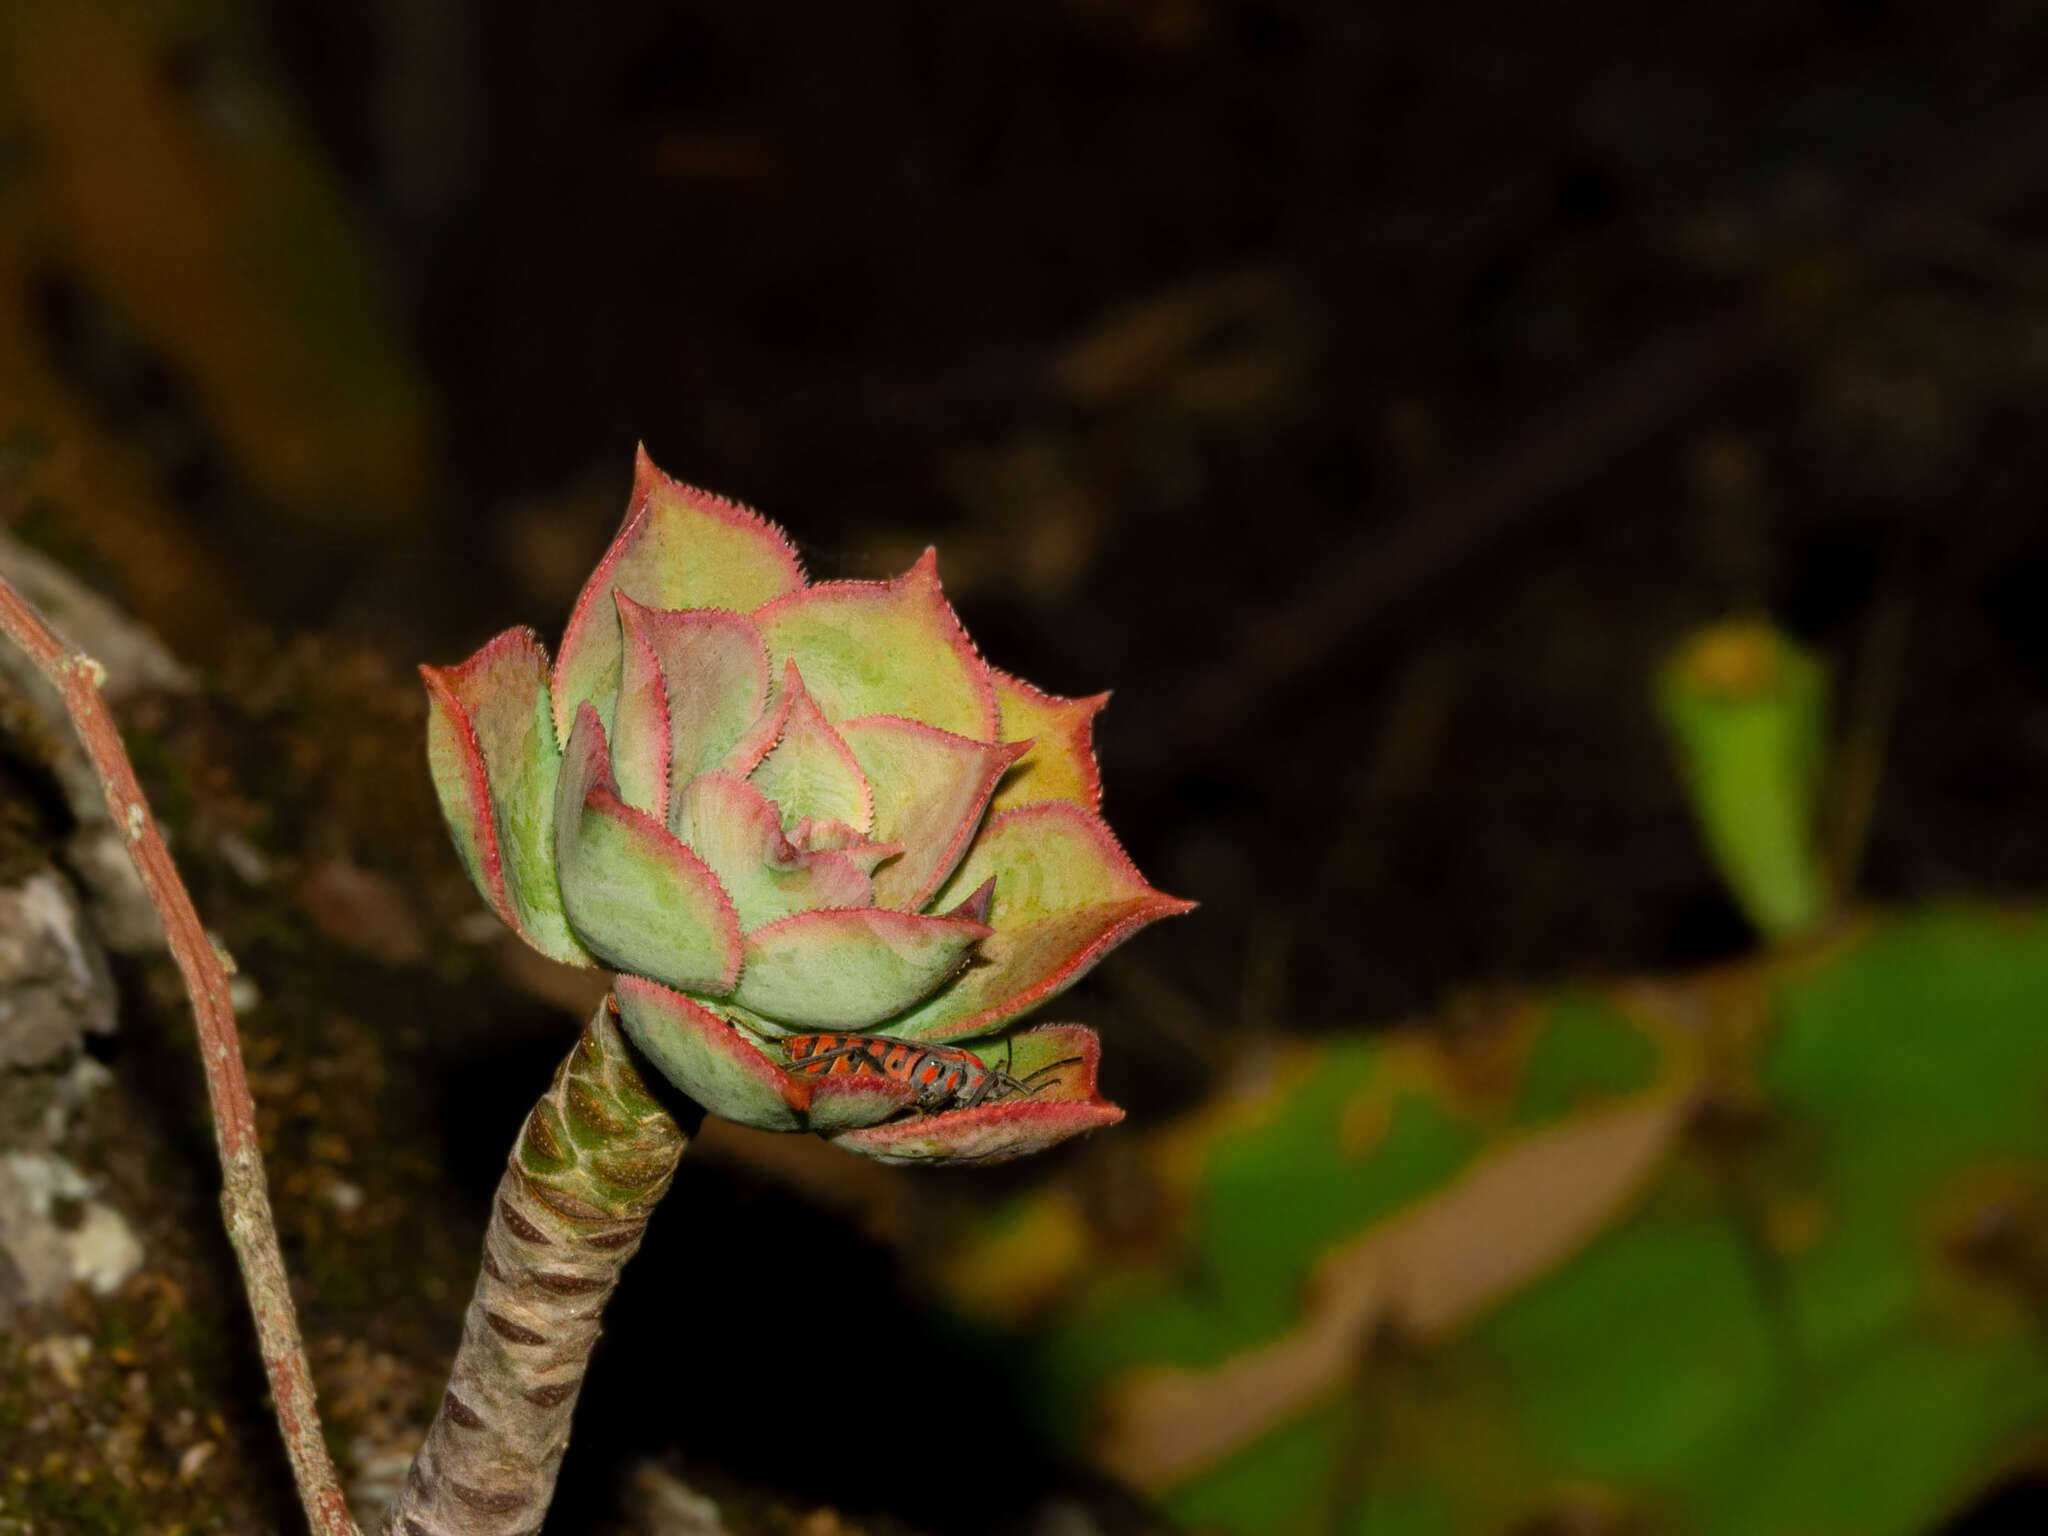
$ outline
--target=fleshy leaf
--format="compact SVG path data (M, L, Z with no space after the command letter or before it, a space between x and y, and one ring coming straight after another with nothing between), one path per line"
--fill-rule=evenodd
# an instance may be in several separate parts
M775 805L745 780L725 772L709 772L696 777L678 793L677 833L710 868L731 899L743 931L750 930L808 908L865 908L874 904L874 884L854 860L843 852L798 850L783 833Z
M776 803L784 828L792 828L805 819L842 821L863 834L872 827L873 805L871 790L851 750L819 709L793 661L786 664L781 700L784 716L780 738L749 776L754 786Z
M940 589L934 551L928 550L907 573L889 582L826 582L771 602L753 614L775 662L794 658L825 715L833 721L874 714L899 715L982 741L994 741L998 717L989 673Z
M1000 722L998 739L1004 742L1032 741L1032 745L997 790L991 806L997 813L1020 805L1056 799L1069 801L1091 811L1099 810L1101 798L1100 776L1093 748L1093 720L1111 697L1107 692L1079 699L1060 698L1000 672L991 672Z
M792 702L790 689L773 689L773 696L758 717L744 731L739 742L719 760L709 766L746 777L756 769L780 740L787 724Z
M628 1036L674 1085L708 1111L740 1124L781 1132L803 1129L811 1085L785 1072L754 1039L719 1014L670 989L635 975L620 975L614 989L623 1026Z
M634 489L624 526L582 590L566 629L554 676L553 699L557 735L565 741L580 703L594 700L606 714L620 679L622 648L612 592L616 588L646 607L662 610L720 608L745 613L803 588L803 570L781 530L748 508L673 480L655 467L642 448L637 457Z
M994 876L990 876L954 906L946 910L943 915L955 917L962 917L986 924L989 920L997 881ZM958 894L957 889L948 896Z
M906 1109L915 1100L916 1087L908 1082L869 1073L796 1077L809 1088L810 1096L806 1128L821 1134L832 1134L849 1130L875 1126Z
M811 1032L810 1026L800 1023L789 1025L767 1018L728 997L719 999L718 1008L744 1029L759 1038L774 1040Z
M553 855L552 826L560 756L548 716L547 653L533 630L521 628L504 631L458 667L421 669L430 699L429 761L442 807L465 865L488 903L529 944L558 961L586 965L592 962L565 919Z
M633 681L634 640L639 640L660 671L670 736L667 746L671 795L699 773L725 767L744 775L772 745L781 723L765 709L769 677L765 646L749 620L741 614L709 608L668 611L647 608L620 594L620 623L628 642L626 680L621 689L622 705ZM614 762L623 753L614 730Z
M966 851L998 780L1026 749L1025 744L989 744L895 716L867 716L841 722L838 729L873 792L875 838L902 844L904 854L877 872L874 884L877 904L902 910L920 910L954 869Z
M610 741L611 761L623 800L663 823L668 819L671 778L671 721L665 672L639 617L649 612L615 590L623 647L620 685L611 713Z
M1004 1051L977 1044L976 1053L985 1064L1028 1082L1041 1070L1044 1078L1037 1092L1009 1096L972 1108L898 1119L833 1136L834 1144L886 1162L1000 1162L1039 1151L1076 1134L1114 1124L1123 1118L1123 1110L1101 1098L1096 1082L1100 1048L1094 1032L1077 1025L1055 1024L1024 1031L1007 1042Z
M441 808L465 871L492 910L516 932L520 925L506 886L484 761L473 725L454 693L443 669L421 665L420 672L428 694L429 714L427 730L428 764Z
M987 937L991 929L974 921L869 908L813 910L799 913L747 934L744 965L734 997L740 1004L781 1022L831 1029L858 1029L901 1012L942 985L959 969L973 943Z
M580 707L564 760L557 795L557 852L563 897L570 924L589 949L619 969L698 993L721 994L732 989L741 960L740 929L732 904L707 866L654 819L621 800L611 771L604 730L593 705Z
M1765 621L1750 619L1719 623L1693 635L1659 673L1657 700L1678 752L1695 817L1711 857L1745 915L1766 937L1783 942L1809 932L1829 916L1834 900L1817 833L1825 777L1828 705L1828 680L1822 664Z
M947 990L888 1025L887 1034L944 1041L986 1033L1067 989L1115 946L1154 920L1190 910L1193 905L1150 887L1098 817L1064 800L1018 807L992 819L936 904L962 899L991 877L996 884L988 919L994 934L982 945L976 963Z

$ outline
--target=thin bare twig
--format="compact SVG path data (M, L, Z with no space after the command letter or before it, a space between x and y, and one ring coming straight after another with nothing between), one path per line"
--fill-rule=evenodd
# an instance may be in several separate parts
M193 1006L223 1176L222 1211L248 1296L277 1417L304 1510L314 1536L358 1536L321 1434L314 1394L271 1212L255 1120L230 995L228 966L205 930L167 849L99 688L105 674L96 660L67 646L4 578L0 578L0 627L34 661L57 690L105 789L107 806L163 927Z

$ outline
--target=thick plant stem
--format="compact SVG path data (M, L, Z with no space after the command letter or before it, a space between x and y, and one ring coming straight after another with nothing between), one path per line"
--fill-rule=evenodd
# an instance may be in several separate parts
M385 1518L384 1536L526 1536L540 1529L568 1441L570 1420L606 1304L627 1260L636 1252L648 1216L668 1187L688 1138L673 1116L656 1101L639 1075L608 995L525 1122L496 1193L478 1280L446 1392L401 1493Z

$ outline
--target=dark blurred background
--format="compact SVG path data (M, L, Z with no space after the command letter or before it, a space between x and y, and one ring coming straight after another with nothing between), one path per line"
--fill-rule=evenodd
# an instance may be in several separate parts
M1365 5L1338 0L1069 0L961 5L357 0L15 0L0 9L0 485L12 527L115 598L245 706L266 658L350 658L374 704L303 731L417 730L406 669L455 659L513 621L554 632L623 509L636 438L672 473L751 503L788 526L815 576L884 575L933 542L956 607L991 660L1060 693L1117 690L1099 731L1110 820L1154 882L1204 903L1078 992L1067 1011L1110 1032L1106 1085L1146 1124L1196 1100L1249 1031L1316 1032L1429 1010L1472 984L1677 967L1738 952L1750 939L1699 853L1646 692L1653 666L1691 625L1766 610L1827 659L1859 762L1882 767L1861 873L1873 899L2048 887L2048 437L2039 424L2048 380L2048 8L2037 4ZM561 1024L501 1026L510 1058L469 1036L420 1095L467 1201L480 1201ZM453 861L431 845L394 853L368 811L337 835L314 811L265 809L318 854L387 875ZM867 1247L823 1260L786 1237L804 1296L888 1284ZM685 1237L641 1262L683 1284Z
M1660 963L1728 943L1643 703L1646 669L1690 621L1762 604L1849 671L1886 603L1910 610L1871 885L2037 887L2048 847L2032 795L2044 748L2040 388L2048 365L2048 275L2035 248L2048 186L2039 7L1751 5L1649 19L1623 9L1103 0L1017 6L301 4L17 7L10 145L18 346L148 503L67 523L176 645L202 659L239 623L350 638L403 660L452 658L513 618L553 628L618 520L637 437L672 471L754 503L789 525L818 574L880 573L936 541L950 591L992 658L1055 689L1120 691L1102 727L1114 819L1160 880L1209 903L1191 991L1229 996L1230 934L1292 932L1290 1012L1375 1017L1430 1001L1453 977ZM149 538L179 547L177 581L136 547Z

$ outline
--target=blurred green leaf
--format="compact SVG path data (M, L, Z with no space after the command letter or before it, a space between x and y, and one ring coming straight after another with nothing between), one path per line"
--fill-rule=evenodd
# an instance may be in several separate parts
M1665 667L1658 680L1658 704L1676 745L1682 773L1708 852L1747 917L1766 938L1787 939L1809 931L1827 914L1828 900L1816 842L1816 808L1825 753L1826 684L1818 664L1763 621L1736 621L1699 631Z
M1721 1536L1822 1531L1878 1536L1924 1529L2013 1462L2048 1423L2048 1362L2038 1341L2048 1270L2048 916L1948 907L1866 920L1827 947L1672 980L1570 990L1508 1006L1444 1039L1408 1033L1294 1047L1253 1087L1152 1135L1142 1157L1164 1211L1147 1246L1096 1238L1066 1190L1037 1193L992 1219L988 1241L1059 1230L1058 1252L1024 1288L968 1287L969 1263L953 1268L955 1300L1002 1330L1051 1428L1159 1498L1191 1530L1461 1536L1512 1529L1675 1530Z

